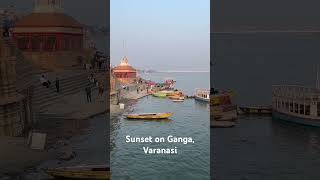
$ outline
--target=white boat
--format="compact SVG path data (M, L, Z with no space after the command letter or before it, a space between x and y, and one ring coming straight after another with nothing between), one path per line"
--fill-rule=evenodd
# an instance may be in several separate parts
M194 96L195 100L204 101L206 102L210 102L210 90L208 89L196 89Z
M295 123L305 125L320 127L320 91L319 87L315 88L299 86L291 85L274 85L272 89L272 115L274 120L281 120Z

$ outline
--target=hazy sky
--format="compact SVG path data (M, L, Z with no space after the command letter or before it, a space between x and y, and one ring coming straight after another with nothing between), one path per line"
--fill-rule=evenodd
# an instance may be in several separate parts
M209 50L210 42L209 38L210 26L210 0L111 0L111 30L110 34L111 42L111 63L115 65L119 64L121 58L126 54L130 64L138 68L149 68L159 70L209 70ZM124 39L126 43L126 49L122 48Z
M106 26L110 23L107 22L108 18L108 14L109 9L108 4L108 0L63 0L64 10L65 8L66 13L74 17L82 23L87 25L91 25ZM34 6L34 0L0 0L0 8L4 8L10 6L8 5L13 5L19 10L25 12L31 12Z
M304 30L315 29L320 30L320 0L212 0L212 23L215 31L224 31L248 29L277 30L277 29L284 30Z

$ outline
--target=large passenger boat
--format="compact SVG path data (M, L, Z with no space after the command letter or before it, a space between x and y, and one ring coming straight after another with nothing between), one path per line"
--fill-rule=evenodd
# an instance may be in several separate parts
M317 88L306 87L291 85L274 85L272 91L272 113L273 119L280 120L306 125L320 127L320 90L318 85Z
M196 89L196 91L194 95L195 100L203 101L206 102L210 102L210 90L206 89Z

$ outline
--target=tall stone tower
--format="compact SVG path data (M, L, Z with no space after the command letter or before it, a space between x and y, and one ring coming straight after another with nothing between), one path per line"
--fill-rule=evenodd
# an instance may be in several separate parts
M34 11L36 13L51 13L49 12L56 13L63 13L62 2L62 0L35 0L35 4Z

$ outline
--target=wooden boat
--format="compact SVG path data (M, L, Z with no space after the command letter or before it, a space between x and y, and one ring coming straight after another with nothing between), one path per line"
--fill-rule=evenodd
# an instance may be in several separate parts
M195 100L203 101L206 102L210 102L210 90L206 89L196 89L196 91L194 95Z
M184 100L182 99L174 99L171 101L176 102L184 102Z
M168 93L167 96L183 96L183 92L179 91L175 91Z
M165 113L148 113L132 114L128 114L127 117L129 119L166 119L172 116L173 114L174 113L167 112Z
M163 93L167 95L167 97L170 93L171 94L175 92L171 90L163 90L158 92Z
M176 100L184 100L184 96L179 96L175 95L177 96L169 96L169 99Z
M162 98L168 96L164 93L159 92L151 94L155 97L161 97Z
M84 166L66 167L54 168L50 168L46 170L46 173L56 178L60 178L79 179L110 179L110 168L106 166L102 165L100 166Z

